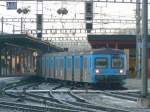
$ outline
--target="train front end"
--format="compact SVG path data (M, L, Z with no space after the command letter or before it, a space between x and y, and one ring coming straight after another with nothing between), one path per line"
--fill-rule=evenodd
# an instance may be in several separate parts
M107 83L116 84L121 84L121 85L123 84L123 80L127 77L128 70L127 63L127 58L124 52L120 50L114 50L110 51L111 50L102 52L98 53L95 53L93 56L93 64L94 72L93 70L94 75L95 83L104 83L109 84Z

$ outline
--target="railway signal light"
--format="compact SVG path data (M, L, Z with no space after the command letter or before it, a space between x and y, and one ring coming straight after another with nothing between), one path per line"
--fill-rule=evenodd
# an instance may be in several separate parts
M69 11L65 8L61 8L57 10L57 12L59 15L63 14L61 15L66 15L68 12Z
M93 28L93 1L92 0L90 1L86 1L85 4L85 17L86 25L85 28L86 26L87 33L90 33Z
M19 14L23 13L24 14L28 14L30 11L30 9L26 8L21 8L23 9L19 8L17 10L18 15Z

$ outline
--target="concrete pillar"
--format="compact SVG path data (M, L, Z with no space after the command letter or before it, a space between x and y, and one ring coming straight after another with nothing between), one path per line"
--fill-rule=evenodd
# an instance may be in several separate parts
M26 57L26 69L28 73L29 71L29 59L28 61L29 54L28 53L30 52L25 51L27 52Z
M23 65L21 65L22 63L22 56L21 55L23 54L19 54L19 76L22 72L21 66Z
M25 52L23 50L22 57L23 70L22 72L25 73Z
M15 48L12 48L12 54L11 52L12 56L12 74L15 74Z
M1 64L2 63L1 60L1 47L0 50L0 77L2 75L1 68L2 67Z
M14 50L15 62L15 74L17 74L17 68L16 70L17 60L17 56L16 47Z
M10 74L12 74L12 58L13 54L11 53L13 53L11 48L10 53L10 65L9 66L10 70Z
M36 56L33 56L33 67L35 73L36 65Z
M1 76L3 76L4 68L3 64L4 66L4 56L3 52L4 54L4 49L2 49L1 52Z
M4 76L7 76L8 65L7 60L7 46L5 49L5 71Z
M7 52L7 61L6 59L7 63L7 76L11 75L10 74L11 66L11 62L10 57L11 49L12 48L8 47Z
M26 49L24 52L24 71L26 74L27 70L27 60Z
M3 34L4 30L3 32L4 28L4 17L2 17L1 20L1 34Z
M33 57L33 53L32 51L30 56L31 62L31 66L32 72L34 72L34 68L33 64L34 66Z

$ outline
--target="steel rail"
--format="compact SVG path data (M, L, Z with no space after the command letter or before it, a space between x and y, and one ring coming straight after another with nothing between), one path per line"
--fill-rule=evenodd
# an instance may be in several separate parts
M52 108L55 109L56 107L56 112L59 110L59 112L78 112L83 110L77 108L71 107L67 106L69 105L64 105L59 102L53 98L47 97L42 96L28 93L22 93L24 94L23 101L30 101L35 103L39 103L40 105L43 104L42 108L43 107L45 107L45 104L47 106L46 109L49 110ZM22 97L15 94L6 93L7 95L12 97L22 99L19 97ZM34 107L33 104L32 106Z
M1 102L0 103L0 107L7 108L8 110L8 108L17 110L21 110L31 112L43 112L43 110L35 109L31 109L33 108L26 106L27 107L22 107L19 105L20 106L15 105L14 107L13 103Z
M116 91L110 93L122 95L129 96L137 98L140 97L140 93L136 93L126 92L114 92Z
M69 104L71 104L77 106L81 106L81 107L94 109L98 111L106 111L119 112L130 112L130 110L120 109L114 107L110 107L102 105L98 105L94 104L96 105L91 104L88 100L88 104L86 101L86 103L80 102L75 102L63 100L60 100Z
M80 109L81 111L92 112L96 112L97 110L89 108L90 107L83 107L80 105L75 105L68 103L64 100L59 99L53 94L52 90L56 90L56 88L52 88L49 92L49 96L53 98L61 103L65 105L67 105L71 107ZM58 85L57 90L59 87ZM102 110L101 109L101 111L102 111Z
M114 97L127 100L134 101L136 102L137 101L137 97L124 95L118 94L120 93L107 92L103 91L105 92L102 93L108 96Z
M87 100L81 97L80 97L72 92L71 90L69 93L70 97L71 96L77 100L78 102L89 103Z
M57 99L51 90L50 92L49 92L51 97L53 97L63 103L75 106L85 108L92 109L96 111L110 111L114 112L112 111L117 112L130 112L130 111L122 109L119 109L114 107L110 107L102 105L91 104L88 100L84 100L83 98L82 101L79 97L73 95L75 99L76 97L78 101L80 99L80 101L72 102L74 101L69 101L61 99ZM68 93L70 93L69 91Z
M59 101L56 99L52 97L46 97L33 94L27 94L30 96L35 98L39 98L40 100L40 98L45 100L47 105L53 106L54 107L58 107L63 109L67 109L75 111L79 112L77 111L83 111L83 109L77 108L73 106L66 105L60 101Z
M54 105L52 106L54 107L58 108L57 107L61 108L62 111L69 112L73 112L84 111L86 111L81 108L79 108L72 106L65 105L60 102L57 100L51 97L46 97L39 95L32 94L30 93L26 93L27 88L31 86L26 86L28 87L25 87L24 91L22 91L24 96L23 99L24 100L35 102L37 103L37 102L41 104L42 103L45 103L43 102L44 100L46 105L50 106ZM19 98L21 97L11 93L5 93L8 95L12 97ZM52 88L54 89L54 90L62 87L64 85L59 85ZM30 97L27 97L28 96Z
M29 110L30 112L34 111L32 112L78 112L78 111L67 109L62 108L58 107L51 107L37 106L33 105L35 106L31 105L27 105L18 103L10 103L2 101L0 101L0 106L6 107L9 108L19 109L24 110Z

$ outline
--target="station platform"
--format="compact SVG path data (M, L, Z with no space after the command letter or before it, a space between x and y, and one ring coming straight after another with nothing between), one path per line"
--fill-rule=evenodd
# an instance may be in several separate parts
M63 51L63 49L58 47L54 45L49 43L50 42L43 41L39 39L28 34L1 34L0 37L0 77L11 76L25 74L37 72L37 70L40 70L40 68L38 68L38 61L40 57L42 54L57 51L55 52Z
M125 85L124 86L129 89L141 89L142 87L142 79L138 79L134 78L135 79L126 79L125 81ZM148 79L148 88L150 88L150 79Z
M1 88L7 85L8 84L12 83L17 82L24 78L25 77L20 77L22 76L18 77L0 77L0 88Z

